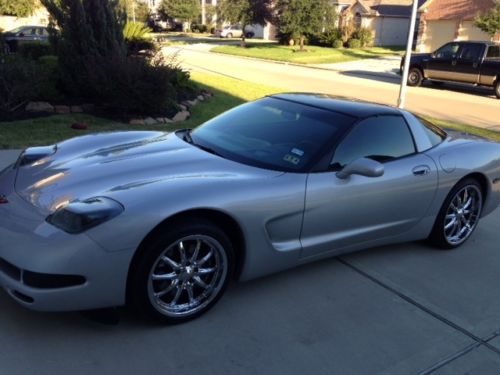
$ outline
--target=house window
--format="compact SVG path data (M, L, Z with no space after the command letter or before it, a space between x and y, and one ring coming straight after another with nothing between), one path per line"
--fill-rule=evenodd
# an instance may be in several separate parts
M358 11L355 15L354 20L354 24L357 29L361 28L362 24L362 18L360 13Z

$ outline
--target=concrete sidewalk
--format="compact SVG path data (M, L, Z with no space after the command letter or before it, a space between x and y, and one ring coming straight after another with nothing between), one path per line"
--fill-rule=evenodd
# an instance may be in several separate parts
M113 374L117 373L158 374L284 374L288 375L319 374L494 374L500 373L500 254L497 235L500 231L500 209L482 221L476 233L466 245L456 251L438 251L418 242L378 248L316 263L247 283L233 285L217 306L202 318L186 324L166 327L147 324L125 313L119 326L101 326L83 319L79 314L40 313L28 311L15 303L4 293L0 291L0 374ZM15 160L19 151L0 151L0 170Z

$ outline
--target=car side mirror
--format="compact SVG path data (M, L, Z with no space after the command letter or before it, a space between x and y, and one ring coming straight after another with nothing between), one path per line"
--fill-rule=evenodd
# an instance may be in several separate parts
M340 179L346 179L352 175L359 175L367 177L381 177L384 173L384 166L380 163L374 160L366 158L360 158L351 163L346 166L340 171L335 174Z

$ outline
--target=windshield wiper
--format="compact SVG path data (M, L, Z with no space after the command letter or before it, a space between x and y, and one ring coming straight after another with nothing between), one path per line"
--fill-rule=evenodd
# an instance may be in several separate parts
M198 144L197 144L193 142L192 144L200 149L210 153L214 155L221 156L222 158L222 155L213 149L209 147Z
M184 133L184 134L182 139L192 145L200 149L210 153L214 155L221 156L223 156L215 150L209 147L196 143L193 139L191 135L191 129L187 129Z

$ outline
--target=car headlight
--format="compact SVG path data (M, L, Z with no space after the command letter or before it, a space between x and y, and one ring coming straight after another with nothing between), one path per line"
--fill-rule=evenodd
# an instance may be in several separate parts
M110 198L104 197L96 197L80 201L74 201L63 207L58 209L52 214L47 217L46 221L56 227L70 234L78 234L97 226L117 216L123 212L124 208L120 203Z

